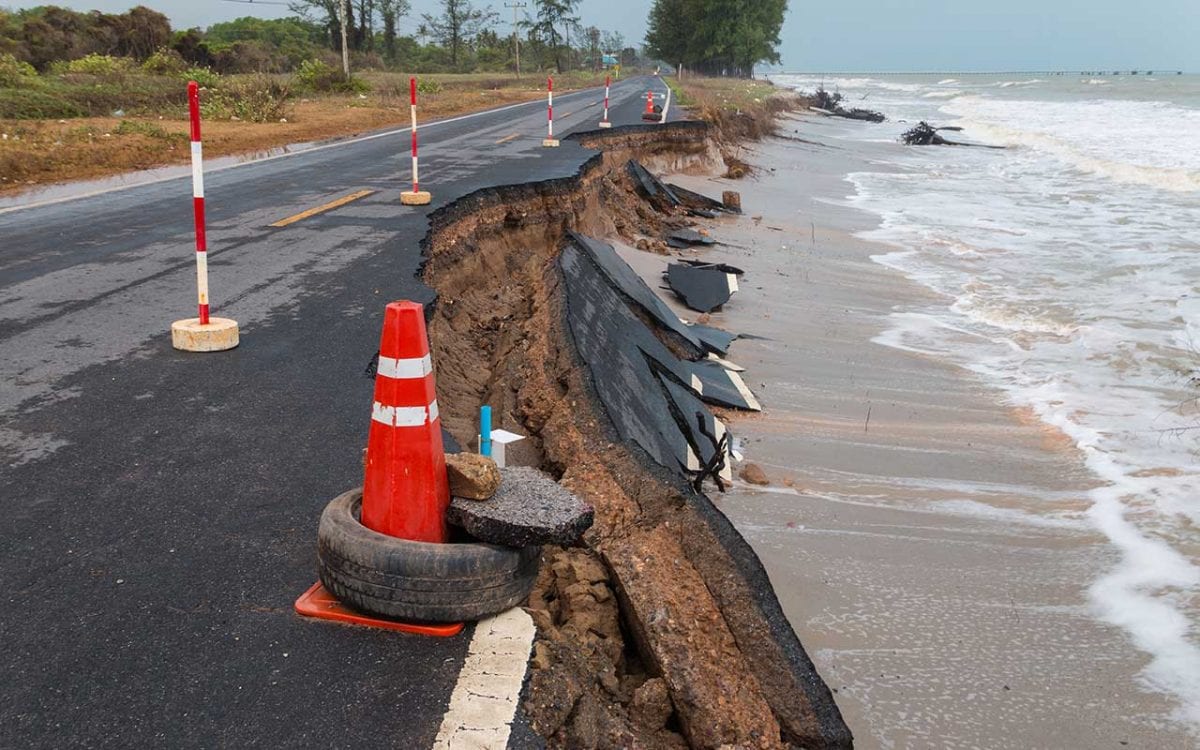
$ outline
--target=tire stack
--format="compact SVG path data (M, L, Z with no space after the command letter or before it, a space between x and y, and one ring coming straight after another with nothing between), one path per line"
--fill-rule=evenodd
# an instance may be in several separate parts
M526 601L537 577L540 546L513 547L482 543L435 544L394 538L371 530L361 523L362 489L357 489L338 496L327 506L321 517L318 534L318 576L327 590L345 604L363 612L390 619L421 622L455 622L474 621L500 613Z

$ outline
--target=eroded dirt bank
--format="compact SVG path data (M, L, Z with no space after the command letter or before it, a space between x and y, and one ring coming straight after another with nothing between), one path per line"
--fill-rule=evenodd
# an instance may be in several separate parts
M564 291L555 261L567 229L598 237L615 236L649 247L666 220L636 195L623 166L634 157L656 171L725 169L706 125L691 122L653 128L635 127L581 136L582 144L599 150L576 177L478 192L434 213L426 243L425 280L439 295L430 325L444 424L464 446L473 441L478 405L491 403L499 425L529 434L542 466L596 507L596 524L579 550L547 549L541 577L529 604L539 628L525 708L536 730L555 747L848 747L852 741L830 694L784 618L763 569L751 550L703 494L694 493L683 478L658 466L635 447L619 441L579 362L564 317Z

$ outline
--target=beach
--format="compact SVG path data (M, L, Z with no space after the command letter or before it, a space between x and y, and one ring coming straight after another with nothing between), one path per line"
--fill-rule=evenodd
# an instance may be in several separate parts
M741 182L685 175L671 178L685 187L714 196L726 189L741 190L745 216L712 223L717 247L684 254L731 263L747 271L732 302L712 316L712 324L743 334L730 353L764 407L762 415L727 414L744 458L764 468L771 486L755 487L742 482L714 499L760 555L796 632L835 694L859 747L1193 747L1186 704L1152 679L1154 655L1138 648L1128 631L1099 617L1092 587L1122 556L1089 515L1102 480L1090 470L1076 441L970 369L929 354L887 344L897 311L949 304L943 297L878 260L898 248L859 237L879 226L879 217L853 206L850 174L885 171L899 144L861 139L858 124L795 116L785 119L779 137L745 149L756 176ZM623 255L655 287L667 258L629 250ZM679 307L680 316L694 321L697 314Z

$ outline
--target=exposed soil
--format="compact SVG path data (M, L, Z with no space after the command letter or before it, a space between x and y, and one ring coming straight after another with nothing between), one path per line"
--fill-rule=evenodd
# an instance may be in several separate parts
M497 425L527 434L542 467L596 508L595 524L579 549L547 548L540 578L528 605L540 630L524 707L534 727L554 747L586 748L773 747L848 747L851 739L830 696L784 618L757 557L708 500L632 447L618 441L578 361L564 320L563 295L555 260L568 229L654 248L665 222L682 223L682 218L663 218L637 197L623 165L634 157L656 171L720 170L720 154L704 123L691 122L651 129L622 128L581 138L586 146L602 149L575 178L482 191L434 213L427 242L426 280L439 294L430 324L444 424L464 446L472 442L479 405L491 403Z

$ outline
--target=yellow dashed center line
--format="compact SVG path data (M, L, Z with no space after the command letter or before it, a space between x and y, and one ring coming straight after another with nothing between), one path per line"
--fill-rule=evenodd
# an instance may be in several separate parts
M513 133L499 140L495 141L497 145L506 143L516 139L521 136L519 133Z
M376 192L376 190L364 189L322 205L307 210L271 224L269 226L275 228L285 227L302 220L340 207L359 199L370 195Z

